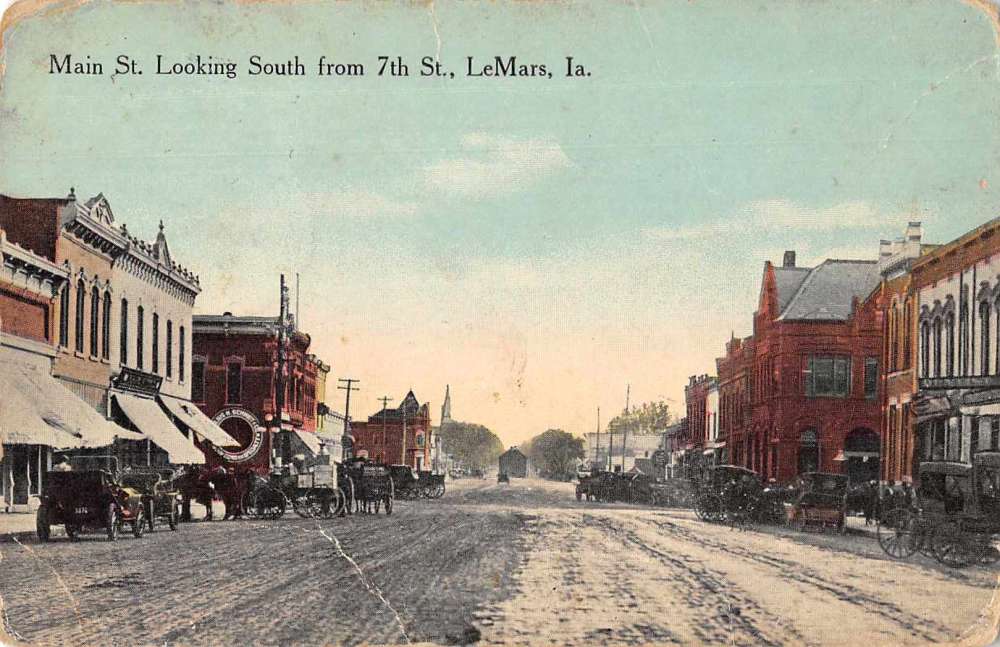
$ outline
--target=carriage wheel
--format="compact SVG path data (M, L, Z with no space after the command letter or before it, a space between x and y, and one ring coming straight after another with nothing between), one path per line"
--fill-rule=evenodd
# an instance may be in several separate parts
M906 559L919 549L919 534L917 530L918 520L915 514L906 508L898 508L890 511L878 520L877 535L880 546L887 555L896 559Z
M980 561L984 547L974 534L965 532L959 521L945 521L934 528L931 538L935 557L941 563L954 568L961 568Z
M268 488L265 497L266 501L263 516L270 520L276 520L281 518L286 512L286 498L283 492L274 488Z
M437 489L435 498L439 498L443 497L446 492L446 484L442 481L437 487Z
M155 532L155 517L154 510L155 504L151 499L148 503L146 512L148 528L147 528L150 533Z
M313 518L316 516L314 512L310 496L311 491L306 490L296 494L292 500L293 511L302 518Z
M384 505L385 513L388 516L392 514L393 504L393 497L390 493L384 497L383 501Z
M725 514L723 507L721 498L717 495L713 494L708 494L698 497L695 507L695 511L699 518L707 522L719 522L724 518Z

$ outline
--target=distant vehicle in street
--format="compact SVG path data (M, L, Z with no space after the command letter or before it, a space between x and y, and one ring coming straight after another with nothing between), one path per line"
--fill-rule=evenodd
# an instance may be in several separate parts
M134 537L141 538L146 528L146 507L143 493L135 489L121 486L110 470L88 470L84 471L48 471L41 505L36 514L36 530L40 541L48 541L51 536L51 526L63 525L69 538L74 539L85 531L104 531L110 541L115 541L126 523L130 525Z
M510 480L509 476L504 472L499 472L497 479L498 484L501 483L505 483L509 484Z
M812 472L803 474L796 478L790 489L790 501L786 505L788 523L799 530L804 530L810 527L833 527L842 532L845 528L848 485L848 476L839 474Z

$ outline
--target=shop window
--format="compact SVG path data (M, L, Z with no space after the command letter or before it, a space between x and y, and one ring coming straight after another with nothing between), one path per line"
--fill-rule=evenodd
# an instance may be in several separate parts
M242 363L234 361L226 364L226 392L227 396L226 400L227 404L238 404L242 402Z
M155 374L159 374L159 315L154 312L152 316L152 326L151 330L152 338L151 356L152 372Z
M173 373L173 322L169 319L166 324L166 377L171 380Z
M879 363L877 358L867 358L865 362L864 381L865 397L870 400L876 398L878 389L879 373Z
M127 299L122 298L121 303L120 326L120 364L125 367L128 364L129 324L129 312Z
M85 288L83 280L77 281L76 296L75 331L75 350L80 353L83 353L84 349Z
M192 376L191 393L192 401L199 403L205 402L205 361L199 358L195 358L192 363Z
M845 397L849 395L850 391L851 358L843 357L809 356L807 364L805 385L807 397Z
M144 370L144 308L140 305L137 309L137 315L136 358L136 367L139 371Z
M69 320L70 298L70 287L67 283L63 288L60 298L59 338L59 345L64 348L68 348L68 330Z
M101 357L106 360L110 360L111 313L112 301L110 292L106 291L103 297L102 322L101 351Z

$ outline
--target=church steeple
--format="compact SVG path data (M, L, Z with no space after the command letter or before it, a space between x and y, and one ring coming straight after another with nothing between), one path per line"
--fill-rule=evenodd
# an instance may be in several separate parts
M452 422L451 415L450 385L446 385L446 391L441 410L441 417L440 424L443 425L448 422Z

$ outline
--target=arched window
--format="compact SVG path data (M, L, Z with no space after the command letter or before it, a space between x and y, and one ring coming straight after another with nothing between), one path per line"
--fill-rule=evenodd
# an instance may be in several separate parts
M112 302L110 292L106 291L103 297L101 348L101 357L106 360L110 359L111 312Z
M955 373L955 318L953 312L949 312L946 316L945 322L946 352L946 368L948 377L954 377Z
M991 312L991 308L988 302L984 301L980 305L980 338L981 342L980 355L980 374L985 376L990 374L990 366L991 352L990 348L991 340L990 330Z
M61 347L68 348L68 331L70 303L70 286L68 282L63 288L60 298L59 338L59 344Z
M930 373L930 326L925 320L921 325L920 354L921 359L920 366L920 372L923 377L929 377Z
M936 317L933 323L933 350L934 372L935 377L942 377L942 321L940 317Z
M136 368L139 370L144 370L144 308L138 305L137 312L136 361Z
M152 316L152 347L151 351L152 367L152 373L159 374L159 315L154 312Z
M82 279L77 282L75 322L75 342L74 346L76 351L82 353L84 349L84 328L85 306L85 287Z
M186 356L185 358L186 348L185 327L180 325L179 332L179 336L178 341L179 345L178 358L178 373L180 382L184 382L185 378Z
M899 317L897 305L894 303L889 313L888 332L890 338L888 366L890 372L894 372L898 370L899 366L898 356L899 352Z
M129 344L128 323L129 315L127 298L121 300L120 327L120 364L125 367L128 363L128 354Z
M904 309L903 348L903 369L906 370L911 367L911 358L912 342L911 338L912 330L912 303L910 297L904 303Z
M819 470L819 447L816 429L810 428L803 431L800 436L798 463L798 473L801 474L809 472L815 472Z
M98 289L95 285L91 291L90 333L90 355L97 358L98 352L99 329L98 328L99 318L100 294Z
M166 327L166 377L171 380L173 373L173 323L171 320L167 320Z
M959 326L959 351L960 375L965 376L969 375L969 325L968 306L963 302L960 309Z

